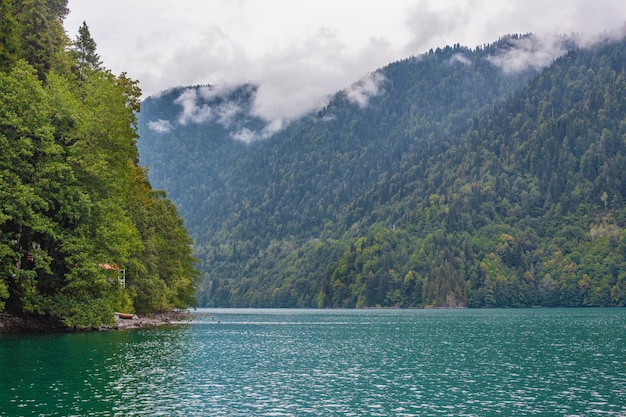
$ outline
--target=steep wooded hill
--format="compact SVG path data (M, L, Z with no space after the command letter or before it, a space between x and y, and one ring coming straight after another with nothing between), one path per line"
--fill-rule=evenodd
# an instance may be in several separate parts
M540 73L531 66L503 69L501 57L510 56L519 45L540 42L532 36L513 36L473 51L457 45L392 64L368 76L378 89L367 96L353 94L360 84L335 95L324 109L296 121L275 135L246 145L233 139L262 125L242 110L237 126L219 134L216 129L225 123L180 123L182 96L198 89L176 91L178 108L162 97L146 100L140 126L140 146L157 186L167 189L191 229L204 276L198 296L202 304L216 306L459 306L612 305L624 303L626 290L622 249L624 152L624 43L615 42L577 50L570 39L562 38L563 49L571 51ZM156 162L169 154L189 169L184 176L172 171L159 183L164 168ZM214 109L209 101L196 101L196 109ZM147 112L149 105L161 113ZM254 93L250 86L239 90Z
M1 2L0 7L0 181L0 312L71 328L89 328L114 323L115 311L148 313L186 307L194 303L194 281L196 277L190 239L174 206L162 192L151 188L144 168L138 165L136 119L141 93L136 82L124 74L116 75L103 67L86 24L82 25L74 42L68 39L61 23L68 12L66 0L34 0L26 2Z

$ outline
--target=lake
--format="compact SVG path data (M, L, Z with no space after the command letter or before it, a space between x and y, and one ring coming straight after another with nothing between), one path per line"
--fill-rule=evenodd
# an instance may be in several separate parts
M548 416L626 416L626 309L390 310L299 310L199 309L193 324L162 328L90 333L17 335L0 335L0 416L156 416L491 416Z

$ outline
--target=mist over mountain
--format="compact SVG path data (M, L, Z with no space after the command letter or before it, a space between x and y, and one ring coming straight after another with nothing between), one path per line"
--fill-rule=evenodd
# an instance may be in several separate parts
M622 305L626 300L624 219L626 107L624 102L626 47L623 41L605 41L582 47L577 36L543 38L527 35L506 37L473 50L457 44L387 65L331 96L322 108L292 120L262 118L254 106L258 86L199 86L173 89L145 100L139 118L139 150L153 186L167 190L194 239L203 278L197 296L201 306L289 307Z

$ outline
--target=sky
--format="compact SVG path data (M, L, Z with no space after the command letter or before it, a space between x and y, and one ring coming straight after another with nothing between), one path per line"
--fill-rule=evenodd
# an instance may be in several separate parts
M211 85L226 87L249 82L259 86L255 106L255 114L269 121L292 119L323 104L328 96L349 86L389 63L426 52L430 49L458 43L471 48L492 42L509 33L564 34L577 33L593 35L623 27L626 22L626 2L616 0L282 0L69 0L70 13L64 24L70 39L75 39L79 26L86 21L105 67L116 73L127 72L131 78L139 80L144 96L155 95L162 91L176 86Z

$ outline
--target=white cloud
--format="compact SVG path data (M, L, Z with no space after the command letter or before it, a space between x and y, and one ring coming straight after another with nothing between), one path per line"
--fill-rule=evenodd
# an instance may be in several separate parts
M471 66L472 64L471 60L465 56L461 53L457 53L451 57L451 62L453 63L457 62L467 66Z
M551 35L543 36L529 36L510 40L510 48L497 55L492 56L488 59L491 63L499 67L506 73L519 72L531 69L539 70L551 64L557 58L567 52L567 47L565 43L566 39L560 36Z
M612 41L623 40L626 36L626 20L620 27L616 27L597 33L589 34L577 35L577 42L580 47L585 48L592 47L597 44L606 41Z
M171 131L172 127L171 123L169 121L161 119L157 119L159 120L148 122L148 127L152 130L159 133L166 133L170 131Z
M416 0L408 13L405 22L411 33L407 52L416 53L432 48L458 43L471 48L495 41L500 37L509 34L524 34L529 33L544 34L551 33L564 34L579 33L591 35L622 26L626 18L626 3L613 0L596 0L592 2L585 0L510 0L506 1L484 0Z
M229 128L233 120L238 114L243 113L243 110L240 106L233 102L227 102L217 107L216 110L218 123L225 127L225 128Z
M370 98L379 94L381 85L386 78L379 72L375 72L363 78L349 87L345 91L348 100L358 105L359 107L364 108L368 106Z
M254 114L267 121L282 119L286 121L296 118L325 104L327 97L348 86L368 72L393 60L392 47L382 39L370 39L360 48L352 49L340 39L336 32L328 30L320 30L315 36L300 43L294 44L282 49L277 49L260 58L258 62L249 64L258 69L252 82L260 84L255 101ZM372 56L377 56L381 64L376 66L371 63Z
M183 91L175 101L175 103L180 105L182 108L181 114L179 115L178 122L183 125L187 124L189 122L200 123L211 120L213 116L213 112L210 106L198 102L198 90L194 88L188 88Z
M358 2L269 0L214 0L207 2L192 0L88 0L70 0L69 7L72 12L65 21L69 36L73 39L83 19L87 21L105 65L116 73L127 71L130 77L138 79L145 95L152 95L174 86L207 85L236 85L251 83L259 86L253 110L254 114L270 122L277 120L288 121L320 106L325 97L345 88L363 76L393 61L420 54L430 49L458 43L471 48L491 42L508 33L597 33L622 25L626 19L626 2L613 0L512 0L506 1L480 0L363 0ZM184 121L190 122L208 117L221 117L199 106L192 96L180 103L187 106ZM526 56L536 65L550 60L554 55L533 53L527 50ZM224 108L221 115L226 124L231 113Z
M230 135L233 139L241 141L248 144L258 140L266 139L279 131L283 128L284 121L281 119L275 119L267 124L261 131L253 131L247 128L243 128Z
M195 123L202 123L216 121L226 128L229 128L234 118L239 114L246 113L246 110L241 105L234 101L229 100L228 95L237 87L229 86L198 86L184 89L174 102L182 107L181 111L178 117L178 123L184 125L190 122ZM211 101L218 98L222 98L216 102L211 103Z
M244 128L232 134L231 137L236 140L249 144L257 139L257 134L249 129L248 128Z
M227 95L235 90L238 86L227 84L220 85L210 85L212 86L205 85L199 86L196 90L199 96L203 99L207 101L223 96Z
M493 64L501 68L505 73L518 72L530 69L539 70L551 64L560 56L566 53L568 47L568 43L576 45L583 48L591 47L603 41L623 39L626 34L626 24L624 26L608 31L591 35L585 34L572 34L567 36L552 34L540 34L521 37L518 39L511 38L509 42L510 48L490 57L489 61Z

